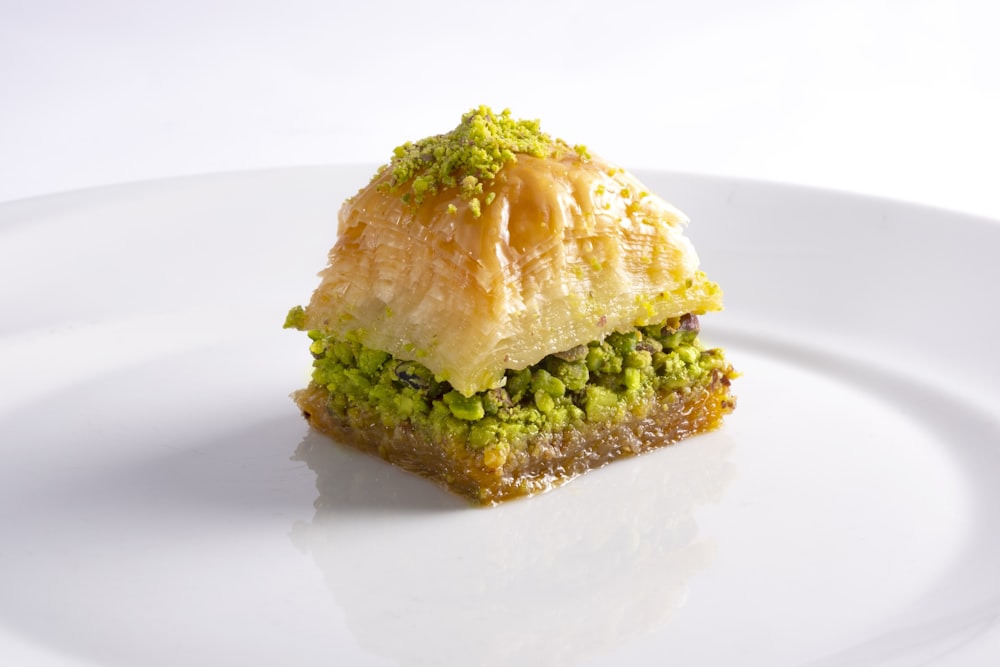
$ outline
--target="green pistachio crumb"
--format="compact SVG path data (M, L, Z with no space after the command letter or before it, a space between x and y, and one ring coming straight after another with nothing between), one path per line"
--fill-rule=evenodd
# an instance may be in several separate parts
M456 391L453 390L444 395L443 399L448 407L452 415L460 419L467 421L474 421L483 418L485 414L482 398L477 395L466 397Z
M403 144L395 148L390 163L381 168L379 173L389 170L392 178L383 186L390 192L400 191L401 199L417 206L428 196L448 188L460 188L461 197L470 202L479 200L488 184L506 163L516 161L517 153L543 157L551 153L558 142L540 130L539 120L514 120L508 108L497 114L484 104L464 114L459 125L450 132ZM473 215L479 217L482 203L489 204L494 199L486 194L486 199L471 207ZM587 149L577 146L577 152L583 157Z
M288 311L283 328L303 330L305 329L305 312L303 306L295 306Z

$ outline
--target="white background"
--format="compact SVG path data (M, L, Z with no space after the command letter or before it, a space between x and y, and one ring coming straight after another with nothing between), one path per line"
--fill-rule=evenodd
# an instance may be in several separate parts
M307 164L385 161L396 144L452 128L466 109L481 103L511 108L516 116L542 119L544 129L631 168L650 167L817 185L898 198L1000 218L1000 38L1000 5L989 0L681 1L474 2L181 0L154 2L128 0L0 0L0 201L104 184L218 171Z

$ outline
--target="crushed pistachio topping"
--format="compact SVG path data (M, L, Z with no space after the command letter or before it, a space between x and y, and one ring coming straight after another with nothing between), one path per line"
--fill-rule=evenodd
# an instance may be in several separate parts
M464 114L459 125L450 132L403 144L395 148L391 162L379 170L379 175L388 169L392 177L380 187L390 192L401 192L401 199L416 206L426 198L448 188L458 188L462 199L467 201L474 217L481 215L482 207L490 204L496 196L491 192L484 193L484 189L505 164L516 161L518 153L544 158L562 143L541 131L539 120L515 120L508 108L497 114L484 104ZM575 149L579 155L589 157L584 146Z
M415 428L438 438L444 438L484 452L484 463L492 468L503 464L510 448L523 449L529 438L540 433L553 433L588 423L617 423L637 414L658 394L665 398L670 393L717 381L728 383L735 375L719 349L708 349L700 342L697 316L686 315L655 324L640 326L551 355L526 369L506 371L503 385L465 396L417 361L399 359L386 352L370 349L356 340L342 339L314 330L308 332L314 357L312 383L329 391L328 410L342 419L364 410L379 416L384 426ZM488 462L496 455L496 466Z
M303 306L294 306L288 313L283 328L303 330L305 327L305 312Z

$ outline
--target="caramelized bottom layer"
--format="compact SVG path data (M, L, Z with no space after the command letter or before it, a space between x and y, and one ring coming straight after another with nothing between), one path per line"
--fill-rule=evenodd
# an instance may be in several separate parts
M329 394L325 388L312 385L293 396L310 425L337 441L376 455L404 469L421 475L479 504L490 505L516 497L543 492L617 459L640 454L716 428L735 407L735 399L729 391L730 381L735 375L730 367L727 371L715 370L707 380L697 385L655 395L623 421L582 425L559 432L538 434L511 451L502 467L492 468L484 464L482 450L471 449L459 443L436 442L414 428L408 421L396 427L385 426L373 410L361 408L351 410L346 416L335 416L327 407Z

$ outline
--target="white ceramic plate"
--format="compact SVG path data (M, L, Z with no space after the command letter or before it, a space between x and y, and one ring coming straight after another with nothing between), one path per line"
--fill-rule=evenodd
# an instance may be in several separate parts
M720 431L598 471L549 494L489 509L473 509L435 486L311 433L287 396L307 380L310 359L303 334L280 329L286 309L307 299L334 237L336 208L369 176L369 168L339 167L229 174L91 190L0 205L0 662L23 665L768 665L973 665L1000 659L1000 350L1000 323L992 291L1000 282L1000 224L951 213L831 192L678 174L642 173L648 185L687 211L705 270L726 288L727 311L702 319L704 338L722 344L741 371L738 409Z

